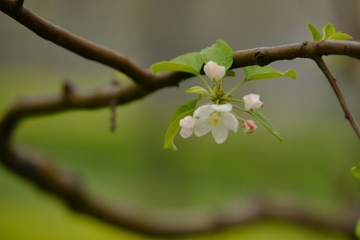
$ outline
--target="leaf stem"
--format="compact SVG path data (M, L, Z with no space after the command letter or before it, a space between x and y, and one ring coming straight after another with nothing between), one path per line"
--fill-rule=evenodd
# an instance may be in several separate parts
M246 82L244 81L243 81L239 83L228 92L225 96L227 97L233 93L233 92L243 84Z
M233 98L229 99L229 101L233 102L244 103L244 100L238 99L231 99Z
M233 105L233 107L241 111L248 113L249 112L244 109L237 106Z
M214 94L213 90L208 83L202 76L203 75L198 75L198 76L203 82L207 87L208 89L212 96Z

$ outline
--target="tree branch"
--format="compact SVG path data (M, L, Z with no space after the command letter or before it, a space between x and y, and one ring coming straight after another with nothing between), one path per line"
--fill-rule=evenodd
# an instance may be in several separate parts
M360 130L359 126L349 108L342 93L337 85L335 77L332 74L326 65L322 58L315 58L315 61L326 77L334 92L337 97L340 104L345 114L345 118L349 121L359 140L360 140Z
M307 211L295 204L286 206L278 204L267 199L262 199L241 204L235 210L223 209L213 216L194 221L187 215L178 216L174 215L170 219L152 215L145 219L139 213L123 209L116 209L95 198L84 191L76 176L63 171L52 165L49 160L35 156L25 156L11 144L11 138L18 124L29 117L51 114L80 109L94 109L111 106L113 109L115 103L119 105L139 99L159 89L169 86L176 86L183 80L193 76L185 73L169 73L153 76L145 69L139 66L123 55L79 37L65 30L50 23L23 7L23 0L0 0L0 10L14 19L41 37L85 58L95 61L120 71L133 79L134 83L126 85L122 84L109 84L97 89L89 91L80 90L68 83L64 84L63 91L56 94L21 99L8 109L0 123L0 162L12 171L23 177L42 189L57 196L68 204L73 210L84 213L117 226L145 234L161 236L176 236L214 231L234 225L256 221L265 218L277 218L297 222L321 229L337 229L355 238L353 230L360 212L355 208L342 208L336 219L329 219L313 211ZM242 50L234 52L232 69L256 64L263 66L275 61L302 58L314 59L318 64L331 84L334 84L334 79L321 60L322 55L345 55L356 58L360 58L360 42L348 41L323 41L319 42L307 42L271 47ZM358 135L353 118L344 102L340 92L336 86L334 90L346 115Z
M320 213L319 209L312 209L307 206L299 204L293 201L281 201L281 203L268 198L252 197L245 197L231 204L220 208L212 212L172 211L158 214L142 212L131 209L111 206L87 193L83 189L76 176L55 167L46 159L34 157L28 155L24 156L15 151L8 150L4 153L4 148L1 147L1 158L6 160L4 163L14 171L26 179L31 181L43 190L54 194L64 201L72 210L81 213L87 214L100 220L118 227L146 235L161 237L173 237L213 232L233 226L243 225L257 222L261 220L274 219L288 221L306 226L323 231L340 231L355 239L354 230L360 212L358 207L347 207L343 206L339 209L335 209L333 218ZM8 155L4 158L4 154Z
M193 76L192 75L181 73L166 74L161 76L154 77L145 69L139 66L123 55L107 48L91 42L75 35L45 20L24 7L19 7L21 1L11 0L0 0L0 10L41 37L87 59L95 61L115 69L123 73L132 79L136 83L140 85L144 88L158 89L167 86L175 86L182 80ZM238 68L251 65L258 65L263 66L275 61L284 60L291 60L297 58L308 58L313 59L320 56L327 55L345 55L356 58L360 58L360 43L352 41L331 41L314 42L308 43L309 42L298 43L274 47L260 48L238 51L234 53L234 60L232 68Z
M24 7L18 7L22 1L0 0L0 10L20 23L35 33L40 37L56 44L70 51L90 60L98 62L122 72L131 78L137 83L144 86L148 85L152 80L152 75L141 67L137 65L128 58L121 54L77 36L45 20Z

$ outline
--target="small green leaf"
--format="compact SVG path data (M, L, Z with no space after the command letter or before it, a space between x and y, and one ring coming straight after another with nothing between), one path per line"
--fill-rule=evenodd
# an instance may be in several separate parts
M324 26L322 30L323 30L323 38L321 39L325 40L329 38L329 37L335 33L335 29L331 23L330 22L328 23Z
M318 41L322 40L322 36L320 32L318 31L316 27L309 22L307 22L307 25L309 30L312 35L314 41Z
M257 119L266 129L282 143L283 141L282 137L280 135L271 124L265 117L265 116L260 113L261 112L255 111L249 110L251 111L245 111Z
M173 142L175 137L180 129L180 125L179 124L180 120L187 116L192 115L195 109L197 102L202 98L198 98L193 100L192 100L185 104L180 106L176 111L173 116L170 122L170 124L165 134L164 144L164 148L166 149L173 150L178 150Z
M352 167L351 172L353 176L360 180L360 164L359 162L356 166Z
M164 61L153 64L151 67L152 74L155 74L162 71L177 71L190 73L195 75L199 75L203 64L202 59L199 53L197 52L192 52L194 53L189 53L182 55L179 56L169 61Z
M308 29L309 29L313 37L314 41L325 40L348 40L353 38L349 35L345 33L340 32L336 32L335 28L334 27L330 22L325 25L322 30L323 31L323 35L320 34L320 33L311 23L307 22Z
M188 93L195 93L203 95L210 95L207 90L202 87L198 86L194 86L185 91Z
M257 65L253 66L244 67L243 69L245 77L244 83L253 80L264 80L282 77L289 77L295 79L297 78L297 73L293 70L291 69L287 71L283 72L274 68L267 66L262 67Z
M229 69L233 62L233 52L231 48L225 41L221 40L217 40L216 43L209 47L204 49L200 52L202 59L205 64L210 61L215 61L218 65L223 66L227 69Z
M354 39L351 36L345 33L337 32L335 32L335 33L331 35L328 39L331 40L347 40Z

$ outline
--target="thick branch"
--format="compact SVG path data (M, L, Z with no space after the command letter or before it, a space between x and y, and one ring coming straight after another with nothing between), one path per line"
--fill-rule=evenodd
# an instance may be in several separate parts
M22 1L10 0L0 0L0 10L41 37L85 58L95 61L120 71L132 78L134 82L139 84L147 88L161 88L165 86L172 86L176 85L183 79L191 77L191 75L180 73L175 73L157 77L153 77L148 71L140 67L123 55L79 37L43 19L24 7L18 7L22 5ZM258 65L263 66L275 61L282 60L291 60L297 58L313 58L325 55L345 55L356 58L360 58L360 43L351 41L332 41L312 42L310 43L306 42L286 45L275 47L259 48L234 52L234 62L232 68L237 68L252 65Z
M145 86L152 81L152 75L141 67L137 65L128 58L121 54L77 36L49 22L35 14L20 4L21 1L0 0L0 10L20 23L41 37L62 47L87 59L95 61L118 70L127 75L139 84Z
M319 209L311 209L307 206L301 205L292 201L282 201L278 203L274 200L256 197L248 197L216 210L212 212L195 213L191 211L171 211L166 214L157 214L140 212L130 209L115 207L108 204L97 199L85 192L78 180L75 176L54 167L48 160L30 156L23 156L14 151L10 151L4 152L4 148L1 147L1 158L6 159L5 164L20 175L25 178L37 184L42 190L51 192L63 200L72 210L92 216L98 219L116 226L150 236L172 237L213 232L229 227L244 224L254 223L260 220L271 219L276 219L293 222L324 231L341 231L355 239L354 228L360 213L358 208L344 207L340 209L334 209L333 218L320 213Z

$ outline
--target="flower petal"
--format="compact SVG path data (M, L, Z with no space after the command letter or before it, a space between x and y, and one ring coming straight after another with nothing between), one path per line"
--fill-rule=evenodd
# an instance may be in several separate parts
M220 105L216 104L212 104L211 107L213 110L220 112L230 112L232 109L232 104L228 103L224 104L222 104Z
M212 107L211 106L213 105L205 105L201 106L195 110L193 116L197 118L203 118L203 117L207 118L213 111Z
M231 131L237 132L239 123L238 121L234 115L230 113L222 113L222 122L224 126L228 129L233 130Z
M183 138L187 138L191 137L193 133L193 129L189 128L182 128L180 131L180 136Z
M227 139L228 135L228 130L225 126L221 125L212 129L212 134L216 143L220 144L224 142Z
M208 124L208 119L206 118L201 118L197 119L195 124L194 131L195 135L199 137L202 136L203 136L209 132L212 128L213 127Z
M225 76L226 72L226 70L224 66L219 66L216 62L212 61L209 61L209 62L205 64L204 69L205 74L211 79L211 80L216 82L220 80Z
M179 123L180 127L185 128L194 128L195 123L195 119L191 116L186 116L185 118L181 119Z
M260 96L257 94L247 94L249 95L245 95L243 98L245 106L245 110L247 111L252 110L257 110L263 107L263 102L260 101Z

